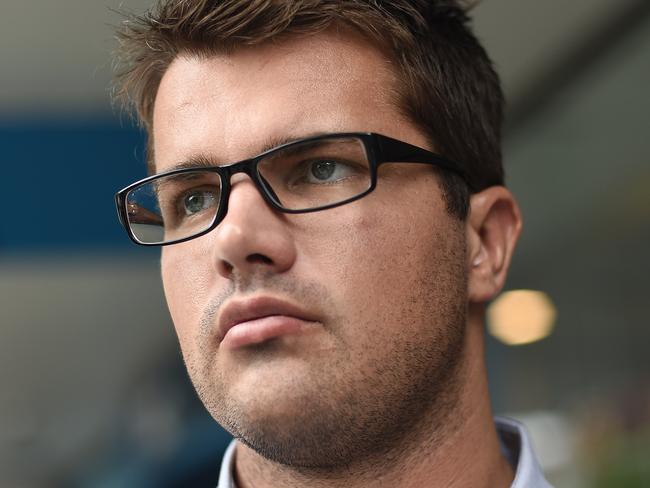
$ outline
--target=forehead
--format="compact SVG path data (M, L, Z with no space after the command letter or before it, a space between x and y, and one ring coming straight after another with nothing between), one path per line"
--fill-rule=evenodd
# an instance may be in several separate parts
M237 50L233 53L208 57L180 56L170 65L160 84L154 108L154 148L156 171L160 172L191 156L206 155L224 161L233 161L257 154L268 140L303 137L315 133L351 131L376 131L403 138L404 122L396 106L395 79L390 60L367 41L357 35L333 29L316 35L279 41Z

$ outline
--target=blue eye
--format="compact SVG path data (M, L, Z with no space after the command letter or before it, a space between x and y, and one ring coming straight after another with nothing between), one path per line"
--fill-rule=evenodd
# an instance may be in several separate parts
M310 169L310 174L318 180L323 181L328 180L333 175L337 168L337 162L330 160L320 160L312 163Z
M325 183L334 183L341 182L353 176L359 175L359 169L354 168L351 164L331 159L314 160L309 162L306 173L304 177L305 182L314 184Z
M217 202L213 193L208 191L195 191L185 195L182 204L185 215L190 216L212 207L216 206Z

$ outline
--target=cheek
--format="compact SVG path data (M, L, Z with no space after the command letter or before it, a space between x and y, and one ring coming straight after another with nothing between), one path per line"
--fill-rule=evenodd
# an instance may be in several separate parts
M339 332L344 335L349 345L380 347L380 341L374 341L380 336L392 333L396 324L408 312L412 318L422 317L423 312L415 309L424 302L416 299L419 294L438 291L427 288L435 286L435 279L425 279L433 274L446 272L438 263L447 252L447 246L440 239L443 222L437 218L440 209L435 199L431 198L430 206L419 204L420 211L414 211L411 206L381 203L386 199L369 197L353 204L320 213L313 223L319 229L301 228L302 235L319 235L319 239L306 241L302 246L300 254L307 262L311 261L309 267L320 271L319 279L327 285L337 306L338 317L348 323ZM420 318L408 323L417 328Z
M167 303L181 345L185 346L192 338L198 329L197 325L200 319L200 312L204 309L210 290L210 281L208 273L210 267L200 259L201 253L196 251L195 246L191 249L189 243L163 248L161 256L161 271L164 290Z

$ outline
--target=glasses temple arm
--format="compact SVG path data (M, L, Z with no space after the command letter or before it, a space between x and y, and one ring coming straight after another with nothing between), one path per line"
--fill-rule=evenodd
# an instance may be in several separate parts
M416 146L385 136L383 136L377 140L380 150L378 164L385 163L397 163L401 162L424 163L432 164L457 174L471 187L469 179L463 168L457 163L432 152Z

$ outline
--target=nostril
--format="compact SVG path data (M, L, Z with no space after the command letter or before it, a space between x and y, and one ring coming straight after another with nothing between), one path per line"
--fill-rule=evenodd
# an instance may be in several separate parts
M230 275L232 272L234 267L233 266L233 265L226 261L222 261L221 264L222 270L225 274L226 275Z
M249 263L260 263L269 265L274 263L272 260L266 256L258 253L256 253L248 256L247 255L246 261Z

